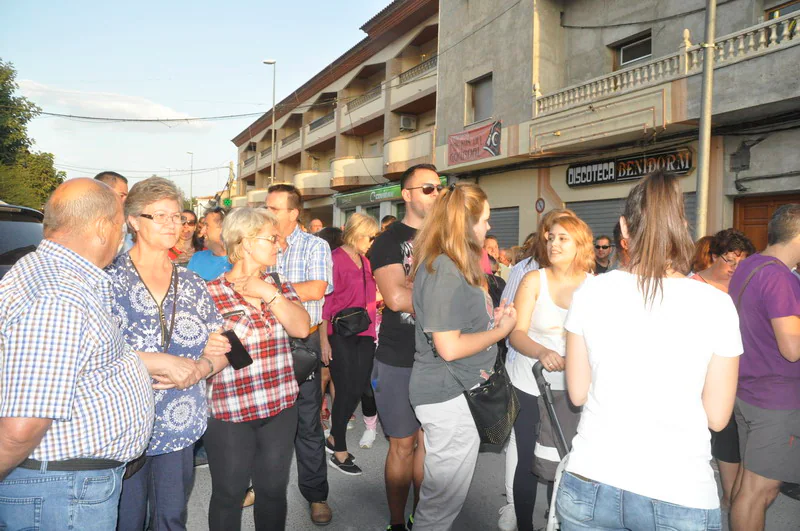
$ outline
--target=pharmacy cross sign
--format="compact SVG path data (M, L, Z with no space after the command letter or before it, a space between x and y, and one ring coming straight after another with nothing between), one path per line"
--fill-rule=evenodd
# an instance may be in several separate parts
M681 175L688 174L693 168L693 153L688 147L674 150L631 156L626 156L615 159L584 163L569 166L566 173L566 180L569 187L580 187L593 185L617 183L636 180L658 169Z

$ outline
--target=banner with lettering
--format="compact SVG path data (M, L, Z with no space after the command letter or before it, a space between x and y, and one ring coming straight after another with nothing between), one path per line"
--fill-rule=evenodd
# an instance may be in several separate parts
M459 164L496 156L500 154L501 149L500 145L501 141L502 125L500 120L484 126L448 136L448 166L453 166Z
M569 187L578 187L602 184L608 184L636 180L658 169L679 175L689 173L693 167L693 159L692 150L685 148L675 150L631 156L626 156L615 159L577 164L568 167L566 178Z

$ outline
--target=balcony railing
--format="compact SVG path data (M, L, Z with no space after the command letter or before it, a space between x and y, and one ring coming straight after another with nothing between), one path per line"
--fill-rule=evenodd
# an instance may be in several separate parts
M313 121L309 125L309 131L313 131L320 128L325 125L333 121L335 117L335 111L334 111Z
M380 97L382 90L382 86L377 86L364 94L354 99L347 105L348 113L353 111Z
M684 39L679 51L673 54L630 67L578 84L570 86L547 95L535 97L535 111L537 116L557 112L603 98L676 79L701 72L703 67L703 51L701 46L689 43L689 31L684 29ZM715 51L715 68L748 59L783 48L800 44L799 11L742 30L716 39Z
M436 69L438 62L438 55L431 58L404 72L399 75L399 84L405 84L423 75L432 70Z
M246 167L254 163L255 161L255 156L252 156L244 160L244 166Z
M300 138L300 131L297 131L286 137L281 140L281 146L285 146L292 143Z
M260 156L261 158L270 157L272 152L272 148L270 147L260 151Z

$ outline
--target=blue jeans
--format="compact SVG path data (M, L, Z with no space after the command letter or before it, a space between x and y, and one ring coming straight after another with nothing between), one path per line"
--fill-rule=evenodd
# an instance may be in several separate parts
M631 530L635 531L656 530L703 531L722 530L720 509L706 510L686 507L657 500L626 491L601 483L583 480L570 473L565 473L560 484L556 501L556 508L562 531L583 530L611 530L618 531Z
M0 530L58 530L105 531L115 529L124 468L87 471L48 471L44 470L32 470L16 468L0 484Z

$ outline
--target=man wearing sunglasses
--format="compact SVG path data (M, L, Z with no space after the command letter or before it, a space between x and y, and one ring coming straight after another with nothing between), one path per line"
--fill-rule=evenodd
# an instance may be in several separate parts
M442 188L436 167L427 163L410 167L401 177L401 193L406 206L405 217L391 224L378 237L370 250L370 259L377 285L384 299L385 304L371 379L380 420L390 443L385 466L385 482L390 513L390 530L401 531L406 529L405 509L410 487L413 479L416 504L422 479L424 450L420 427L409 401L409 382L415 354L412 287L407 278L412 268L412 243L417 230L434 204Z
M605 235L601 235L595 239L595 256L596 258L595 273L598 274L606 273L609 269L611 261L610 259L611 251L611 241L609 237Z

